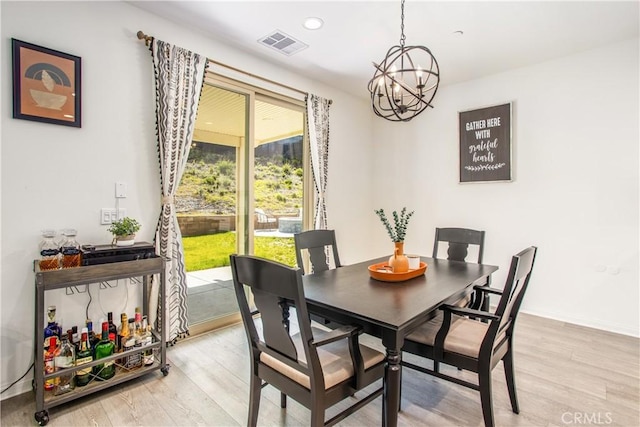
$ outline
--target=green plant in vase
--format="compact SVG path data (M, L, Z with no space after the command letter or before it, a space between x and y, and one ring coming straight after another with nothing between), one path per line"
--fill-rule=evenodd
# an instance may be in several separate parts
M135 234L140 230L141 226L137 220L129 217L125 217L112 223L108 229L114 237L112 243L118 246L129 246L134 244L135 240Z
M383 209L375 210L375 212L379 217L386 229L393 243L394 242L404 242L407 227L409 220L414 213L414 211L407 213L406 207L403 208L398 216L397 211L393 211L394 226L392 227Z
M407 258L404 254L404 241L409 220L415 211L407 212L406 207L403 207L399 215L397 211L393 211L393 226L392 226L383 209L374 210L385 227L390 238L395 245L394 255L391 256L389 260L389 265L391 266L394 273L400 273L407 272L409 268L409 263Z

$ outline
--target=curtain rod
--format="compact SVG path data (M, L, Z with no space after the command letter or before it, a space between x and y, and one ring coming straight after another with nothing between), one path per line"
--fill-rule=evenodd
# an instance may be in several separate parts
M302 94L306 96L308 93L290 86L268 79L252 73L250 73L232 66L207 58L208 61L214 64L228 69L248 76L254 78L261 80L268 83L276 85L295 92ZM141 31L138 31L137 34L138 39L144 40L146 46L149 46L149 43L153 40L152 36L147 35ZM328 100L329 104L332 104L332 100Z

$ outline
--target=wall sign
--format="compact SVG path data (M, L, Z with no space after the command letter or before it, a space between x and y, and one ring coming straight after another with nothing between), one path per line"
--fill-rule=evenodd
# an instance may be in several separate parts
M13 118L77 127L81 127L81 58L76 56L17 40L12 38L13 56Z
M460 183L476 182L511 181L511 103L473 110L459 112L460 158Z

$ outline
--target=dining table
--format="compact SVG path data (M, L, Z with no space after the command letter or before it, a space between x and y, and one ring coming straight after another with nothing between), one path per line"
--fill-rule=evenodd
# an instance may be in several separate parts
M359 325L364 333L380 338L386 352L386 361L383 385L382 425L386 427L397 427L401 390L401 351L405 336L422 323L433 317L440 306L457 302L473 291L473 285L484 285L498 266L420 257L427 267L425 273L405 281L393 282L376 280L371 277L368 267L385 261L389 257L382 257L303 276L303 284L307 305L310 312L343 324Z

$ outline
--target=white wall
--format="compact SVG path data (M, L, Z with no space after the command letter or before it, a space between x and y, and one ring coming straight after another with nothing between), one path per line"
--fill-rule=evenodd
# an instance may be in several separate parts
M34 281L32 262L37 256L41 229L75 227L81 243L106 244L112 237L99 222L99 208L114 206L114 182L128 182L128 197L121 202L128 215L138 218L143 225L139 238L152 241L159 210L159 177L155 133L155 105L151 58L148 50L135 34L139 30L219 61L333 100L331 112L330 188L340 188L338 192L329 191L329 226L337 229L338 239L350 243L344 250L345 262L351 262L358 256L367 256L367 222L356 215L369 209L371 197L369 181L372 164L368 148L371 138L371 118L365 101L301 77L228 48L225 44L207 39L125 3L114 2L0 2L2 45L2 94L1 193L2 213L1 270L0 378L3 389L23 374L33 359ZM11 56L11 37L82 57L82 129L12 119ZM120 285L116 288L99 291L97 285L92 285L93 300L88 314L95 322L108 311L121 312L126 300L125 293L130 294L129 313L139 297L133 286ZM56 304L64 328L84 322L88 297L87 293L66 296L62 290L47 293L47 304ZM3 399L30 389L31 374L7 392ZM345 212L341 207L347 204L352 208Z
M639 95L639 47L636 39L595 50L461 84L441 88L435 99L435 107L407 123L375 122L376 174L374 184L382 206L391 210L406 206L417 211L409 226L405 247L408 252L431 253L435 227L455 226L487 230L484 262L501 266L492 283L502 288L512 255L529 245L537 245L539 250L530 288L524 302L523 311L571 322L639 336L638 222ZM458 184L458 112L513 101L513 183Z

